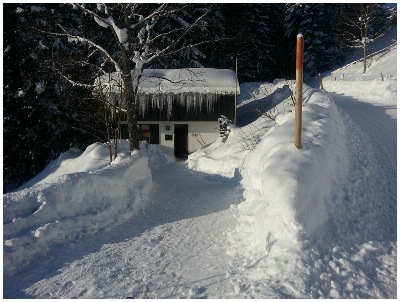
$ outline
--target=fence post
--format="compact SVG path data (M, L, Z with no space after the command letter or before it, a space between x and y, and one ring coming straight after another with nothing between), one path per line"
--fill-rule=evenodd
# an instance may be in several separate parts
M302 34L297 34L296 51L296 74L295 97L295 126L294 141L295 145L298 149L302 148L301 138L302 124L302 104L303 68L304 46L304 38Z
M323 87L323 78L321 74L321 73L318 74L319 80L319 85L320 83L319 89L321 89L322 91ZM336 76L335 79L336 81Z

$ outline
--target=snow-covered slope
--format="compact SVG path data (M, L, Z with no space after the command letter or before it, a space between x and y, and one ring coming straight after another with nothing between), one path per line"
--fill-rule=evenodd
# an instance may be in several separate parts
M300 151L295 147L293 134L294 124L291 99L288 97L274 108L278 112L274 120L262 117L251 124L241 128L233 127L227 142L223 143L219 140L208 148L200 150L189 156L189 167L201 171L224 175L232 177L237 169L243 178L242 184L245 189L245 202L237 207L249 209L257 221L249 233L250 250L254 250L259 244L262 251L265 247L265 237L276 238L272 230L279 233L277 241L284 240L283 232L289 236L289 241L298 237L301 232L312 236L323 224L326 219L329 206L325 203L331 200L331 194L335 191L339 181L345 179L348 163L347 150L345 146L345 130L332 99L325 93L306 86L304 95L303 112L303 147ZM273 92L284 86L293 85L293 83L281 80L270 86L269 92ZM251 136L256 143L253 150L245 150L244 141ZM271 221L287 222L289 228L285 229L281 223L271 223ZM258 89L265 90L265 84L261 84ZM251 97L241 104L252 101ZM239 226L239 233L244 226ZM261 226L266 222L269 226ZM259 99L255 98L254 103Z
M365 73L363 73L363 66L362 62L357 62L347 66L346 68L334 71L323 79L323 85L326 90L330 92L338 92L359 99L382 104L396 103L397 89L397 44L388 48L383 52L378 54L367 61L368 67Z

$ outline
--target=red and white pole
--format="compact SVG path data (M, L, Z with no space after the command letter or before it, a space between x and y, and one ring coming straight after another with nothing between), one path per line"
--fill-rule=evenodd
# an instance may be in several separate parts
M297 34L296 51L296 74L295 97L295 127L294 142L297 148L300 149L302 148L301 138L302 124L302 101L303 79L303 68L304 46L304 38L302 34Z

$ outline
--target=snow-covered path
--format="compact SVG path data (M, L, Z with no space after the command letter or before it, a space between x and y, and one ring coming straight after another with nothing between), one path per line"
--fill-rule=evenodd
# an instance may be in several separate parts
M375 104L354 99L350 97L332 93L333 98L341 113L347 129L347 146L349 151L350 163L349 186L350 196L355 199L350 201L363 206L364 212L357 215L358 219L353 225L358 225L358 229L352 229L358 232L358 238L367 240L371 237L375 240L387 242L396 241L397 177L397 105L387 105Z
M322 243L321 246L331 248L322 255L321 260L326 263L322 266L328 269L325 276L327 281L336 280L335 287L324 283L321 274L322 283L317 287L330 289L325 295L330 297L351 298L395 298L397 290L397 222L397 173L396 138L397 106L377 104L366 101L357 100L351 97L340 94L331 93L345 124L350 163L348 179L348 183L344 186L344 197L332 218L331 223L332 227L331 238L324 239L331 244Z
M229 283L226 274L229 268L229 258L226 254L226 233L233 220L229 209L230 205L237 202L242 193L238 189L239 178L228 179L218 176L212 176L189 170L184 162L173 162L163 168L152 171L155 189L144 217L137 217L110 231L60 247L45 258L38 258L33 267L9 280L5 284L5 297L21 296L20 290L24 290L28 297L43 298L151 298L224 297Z

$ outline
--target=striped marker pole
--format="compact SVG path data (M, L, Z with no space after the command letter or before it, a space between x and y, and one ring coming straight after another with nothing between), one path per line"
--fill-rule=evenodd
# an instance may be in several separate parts
M295 145L298 149L302 148L301 138L302 124L302 101L303 79L303 68L304 46L304 38L302 34L297 34L296 53L296 74L295 97L295 128L294 141Z

